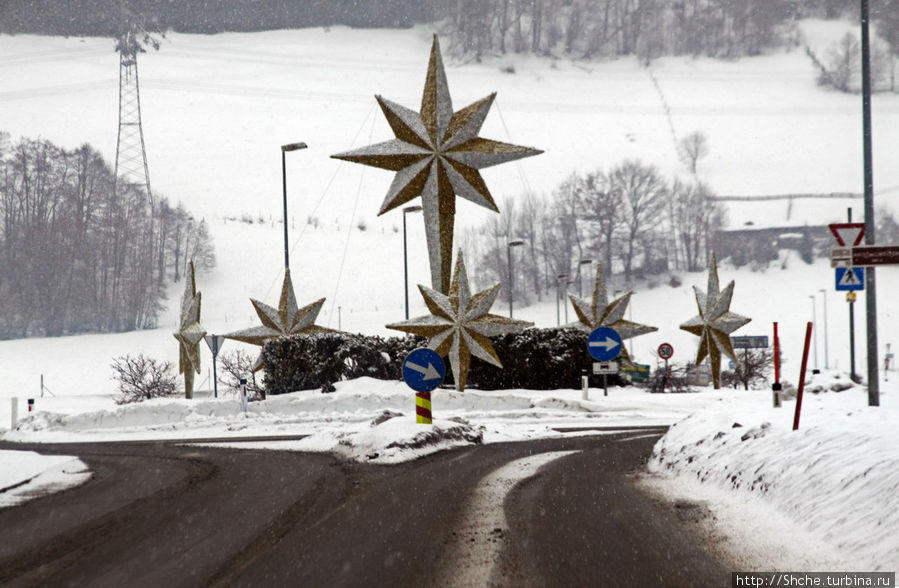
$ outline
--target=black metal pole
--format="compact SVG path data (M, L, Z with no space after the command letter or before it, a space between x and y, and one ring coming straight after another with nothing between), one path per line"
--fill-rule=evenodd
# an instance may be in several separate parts
M409 318L409 305L408 282L407 244L406 229L406 211L403 211L403 240L404 262L404 282L405 304L405 317L407 321Z
M863 120L864 188L865 226L865 245L875 245L874 206L873 201L872 124L871 101L869 18L869 0L861 0L861 33ZM879 388L876 296L876 280L874 267L867 267L866 272L867 371L868 375L868 406L879 406Z
M289 270L288 234L287 213L287 193L286 170L286 151L282 148L282 182L283 204L283 214L284 250L285 270Z

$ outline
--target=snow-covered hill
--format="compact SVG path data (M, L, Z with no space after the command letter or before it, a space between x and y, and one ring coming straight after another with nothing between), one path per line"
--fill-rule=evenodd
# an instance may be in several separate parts
M420 101L431 31L423 27L402 31L331 29L203 36L169 35L160 52L141 55L142 108L153 189L207 218L217 247L218 269L198 276L206 330L219 334L257 324L249 297L276 304L282 276L280 144L305 140L310 149L288 154L292 275L300 304L327 296L318 324L358 332L388 334L383 325L403 319L402 213L375 216L392 175L328 159L331 154L393 137L372 96L376 93L415 109ZM668 177L683 173L671 136L699 130L708 136L712 154L700 163L700 174L719 194L740 195L862 191L860 97L825 91L814 85L815 70L800 50L732 62L667 57L644 69L636 61L570 62L513 56L476 63L446 62L450 88L457 109L496 90L500 94L481 135L545 149L544 155L484 171L496 197L516 196L528 188L547 193L573 171L588 171L634 157L658 165ZM0 342L0 430L10 422L8 397L37 397L38 410L77 417L36 416L10 438L54 438L101 420L133 436L209 424L215 430L232 431L245 425L308 426L315 419L275 407L273 416L246 419L227 406L225 418L199 412L200 402L176 401L175 408L114 411L111 358L140 353L175 362L178 348L172 337L181 285L175 285L159 328L145 332ZM0 128L18 136L40 136L70 148L89 141L111 161L115 154L117 59L110 40L0 35ZM457 408L459 416L495 429L494 440L552 433L549 421L597 418L671 423L711 402L717 409L682 423L667 441L669 453L694 445L686 454L723 468L728 453L699 451L697 440L718 448L717 429L733 415L748 431L772 419L788 419L792 403L772 416L765 391L731 395L706 391L661 409L658 400L631 388L623 400L596 401L586 408L568 391L548 393L535 401L528 392L478 397ZM773 321L779 322L785 358L784 378L796 382L804 327L816 308L817 365L839 366L844 378L849 359L847 304L833 290L833 272L823 258L809 266L785 251L779 260L760 271L720 264L721 281L737 280L732 310L754 318L739 334L770 335ZM894 388L884 385L884 413L866 409L863 390L819 396L814 403L828 418L807 421L812 431L795 444L779 420L768 437L745 442L751 454L740 467L762 465L787 442L797 461L815 462L817 451L843 451L840 411L851 411L857 459L894 460L897 430L881 426L885 414L894 414ZM677 326L697 313L691 286L705 288L706 274L683 275L683 285L672 289L664 278L639 284L631 305L633 320L659 327L659 331L633 340L632 355L639 361L656 364L654 350L665 340L675 347L675 362L695 358L696 341ZM874 100L875 185L878 202L898 210L899 95L877 95ZM400 383L346 382L341 401L329 408L298 395L280 402L310 402L339 422L360 428L360 448L371 442L367 420L386 394L391 410L403 410ZM421 218L409 215L410 298L413 316L425 310L413 284L429 282ZM878 272L881 358L899 327L899 318L887 292L899 290L899 270L886 267ZM791 212L794 222L817 224L844 220L845 201L797 201ZM732 226L760 219L779 224L780 209L729 205ZM545 327L557 324L556 300L516 310L516 316ZM887 541L873 556L867 544L838 550L844 562L870 564L878 553L892 557L897 547ZM835 505L857 505L854 485L818 487ZM856 368L865 373L863 305L858 304ZM463 201L459 225L478 223L488 214ZM830 25L804 23L815 43L825 43ZM319 427L318 449L328 449L339 433ZM881 513L867 514L868 504L850 512L874 528ZM146 421L140 428L115 420L130 411ZM670 470L678 484L695 473L682 464ZM780 502L795 529L807 523ZM806 492L802 482L790 477L785 491ZM166 420L173 410L184 417L176 426ZM878 487L895 488L895 478L887 478ZM41 375L49 392L41 400ZM254 224L229 219L248 215ZM873 433L863 436L869 418Z

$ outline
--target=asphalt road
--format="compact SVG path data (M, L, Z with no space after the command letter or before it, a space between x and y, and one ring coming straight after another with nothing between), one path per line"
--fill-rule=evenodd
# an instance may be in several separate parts
M659 432L647 435L633 432L473 447L449 451L394 466L342 463L329 455L152 444L0 445L79 456L96 474L82 486L0 511L0 586L414 586L459 584L465 577L462 569L447 569L445 559L471 492L487 474L516 459L549 451L578 450L543 467L538 474L513 487L503 504L509 528L496 530L501 553L492 573L492 584L519 586L729 586L729 574L699 547L670 510L650 500L631 484L632 473L643 465Z

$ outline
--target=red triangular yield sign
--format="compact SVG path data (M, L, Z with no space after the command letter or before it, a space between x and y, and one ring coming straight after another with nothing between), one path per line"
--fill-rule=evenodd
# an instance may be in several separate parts
M852 247L857 246L861 243L864 236L865 227L864 223L835 223L828 225L831 231L840 246L845 247Z

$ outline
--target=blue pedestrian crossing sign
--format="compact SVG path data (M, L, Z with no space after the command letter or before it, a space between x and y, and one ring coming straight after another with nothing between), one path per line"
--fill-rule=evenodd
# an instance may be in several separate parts
M835 287L837 291L847 291L864 290L864 267L844 267L842 268L835 268Z
M600 327L591 332L588 338L588 351L592 357L598 361L610 361L616 358L619 354L621 350L622 339L617 331L609 327Z
M418 348L409 353L403 364L403 377L408 386L417 392L428 392L438 387L444 380L446 368L442 357L432 350L427 348Z

